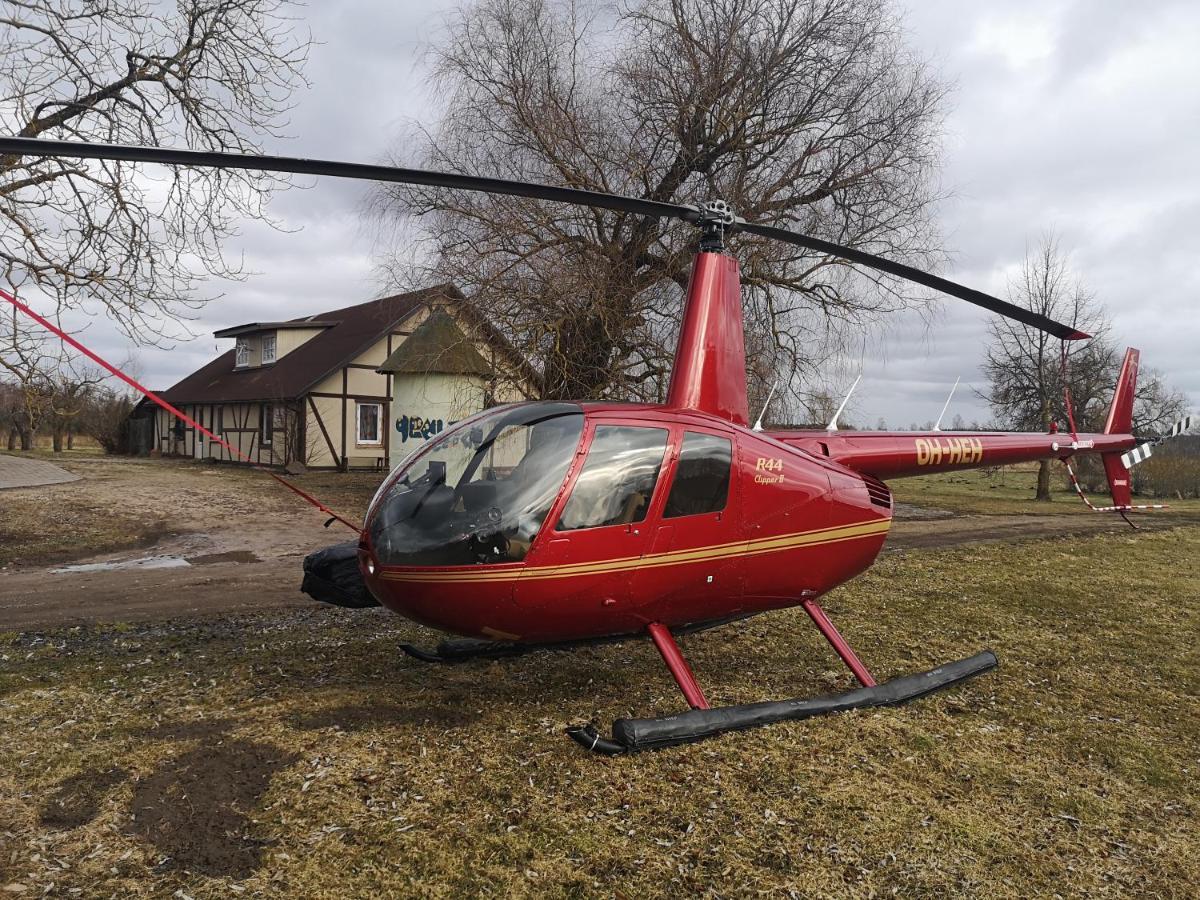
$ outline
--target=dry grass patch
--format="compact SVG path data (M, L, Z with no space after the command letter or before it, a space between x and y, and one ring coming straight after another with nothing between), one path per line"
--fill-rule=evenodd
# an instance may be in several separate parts
M864 578L828 597L827 609L879 675L888 677L992 647L1002 659L1000 671L911 706L780 725L666 751L610 759L587 755L565 739L562 728L579 720L678 711L682 702L650 645L640 642L506 661L431 668L402 656L397 643L436 637L387 613L326 610L198 623L8 636L0 650L0 883L24 885L29 896L78 889L88 896L433 896L879 896L1191 895L1200 879L1200 804L1192 787L1200 754L1200 527L1165 532L891 554ZM714 703L842 690L851 684L802 612L769 615L683 640L684 647Z
M1049 515L1072 514L1093 515L1075 492L1065 485L1061 466L1055 468L1050 501L1034 501L1037 473L1037 464L1023 464L992 469L971 470L897 479L888 482L897 500L913 506L944 509L956 513L984 515ZM1174 512L1200 513L1200 501L1144 498L1134 497L1134 503L1167 503ZM1088 496L1098 507L1112 502L1106 491Z
M71 490L72 483L29 489L12 489L0 492L0 568L12 565L37 565L62 562L101 553L151 544L167 530L166 521L160 517L130 512Z

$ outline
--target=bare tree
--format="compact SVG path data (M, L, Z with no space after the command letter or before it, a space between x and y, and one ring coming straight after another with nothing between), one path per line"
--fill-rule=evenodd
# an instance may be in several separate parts
M17 449L21 433L21 425L23 421L22 408L22 393L20 388L11 378L0 376L0 435L3 439L5 448L9 451L13 451Z
M1080 431L1101 431L1105 423L1123 356L1110 337L1111 327L1100 306L1071 270L1068 257L1053 234L1046 234L1026 257L1019 275L1009 287L1010 301L1094 335L1090 341L1067 343L1066 378L1064 379L1063 344L1047 334L1007 319L995 319L989 328L993 339L984 366L990 384L985 396L1002 426L1018 430L1037 431L1068 424L1067 388L1076 425ZM1167 386L1159 372L1145 368L1140 374L1134 409L1134 432L1148 436L1174 421L1186 408L1186 396ZM1050 500L1050 461L1041 462L1035 499ZM1100 469L1081 460L1080 469L1088 483Z
M23 452L34 449L35 438L49 410L51 393L48 380L59 358L53 351L51 343L43 334L24 328L15 309L6 308L0 333L0 374L9 384L6 418L9 430L8 449L15 449L18 444Z
M1164 432L1189 411L1189 399L1185 393L1167 384L1161 371L1154 368L1143 367L1139 371L1138 383L1135 398L1133 418L1133 432L1141 438L1152 438Z
M996 317L988 327L992 338L983 367L990 383L985 396L999 422L1006 428L1022 431L1046 431L1068 420L1065 389L1069 386L1077 424L1096 416L1115 362L1115 353L1106 339L1108 325L1095 300L1071 270L1069 260L1054 233L1046 233L1034 249L1028 250L1019 275L1009 284L1009 301L1093 335L1091 341L1064 343L1051 335L1010 319ZM1040 464L1035 499L1050 500L1050 460ZM1068 380L1064 380L1064 348Z
M276 133L307 54L308 39L295 36L287 0L178 0L169 4L141 0L0 0L0 129L21 136L142 144L183 144L195 149L253 151L262 137ZM264 217L264 201L280 180L255 173L181 168L140 173L133 163L4 156L0 160L0 274L9 287L54 298L58 312L87 302L100 305L137 340L153 339L166 321L198 302L192 293L205 275L237 276L241 265L222 256L221 244L246 217ZM0 356L10 353L12 341L4 343Z
M45 379L45 390L47 397L47 423L51 432L53 452L60 453L70 444L81 418L89 406L99 386L105 382L107 374L95 367L79 363L63 355Z
M81 432L93 438L107 454L112 454L130 451L127 445L129 420L138 398L131 390L110 384L101 384L91 392L77 419L77 424Z
M454 171L533 180L678 203L724 198L746 219L775 223L922 265L937 259L938 237L931 224L944 89L904 45L899 19L888 0L630 0L617 9L584 0L482 0L462 10L434 57L447 110L436 132L415 134L401 160ZM695 234L689 226L606 211L429 189L381 188L377 206L385 232L415 214L428 235L434 277L460 285L542 372L547 397L663 396ZM855 322L917 300L904 285L809 251L741 236L733 241L744 272L747 332L780 352L769 364L786 379L811 373L836 323ZM403 251L387 262L389 272L412 277ZM754 393L764 395L770 372L750 372Z

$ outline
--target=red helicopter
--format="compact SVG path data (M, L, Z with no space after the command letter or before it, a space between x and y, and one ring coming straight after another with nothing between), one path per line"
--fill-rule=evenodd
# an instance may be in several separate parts
M617 720L608 739L590 724L567 729L571 737L590 751L615 754L699 740L722 732L849 709L900 704L993 669L998 661L991 651L879 684L820 607L819 597L869 568L887 539L893 499L883 479L1097 453L1105 466L1116 512L1132 509L1129 477L1120 456L1137 444L1130 432L1139 353L1131 348L1125 357L1104 434L1069 433L765 431L749 426L739 265L725 250L725 235L739 231L797 244L926 285L1069 341L1089 335L1025 309L902 264L774 226L745 222L720 202L691 206L464 175L329 161L0 137L0 154L129 160L179 165L232 167L411 183L522 196L688 220L700 231L666 403L534 402L490 408L445 430L388 476L371 503L358 540L348 551L374 601L420 623L470 638L443 643L433 652L405 645L408 654L435 663L650 636L690 708L677 716ZM755 614L800 605L862 686L839 695L711 708L675 640L678 636ZM328 571L305 564L317 588Z

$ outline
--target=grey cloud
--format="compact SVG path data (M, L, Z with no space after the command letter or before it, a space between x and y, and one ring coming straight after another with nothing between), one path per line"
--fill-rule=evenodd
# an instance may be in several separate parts
M912 44L957 85L947 123L944 183L953 193L940 212L951 260L944 275L1002 295L1006 273L1018 266L1028 244L1047 228L1058 228L1080 274L1110 311L1118 340L1141 346L1146 364L1162 369L1200 404L1200 279L1197 275L1200 181L1191 158L1200 128L1200 59L1185 37L1200 34L1200 8L1188 3L1127 4L1116 0L1017 0L1000 5L926 0L910 4L904 18ZM313 87L298 96L290 130L295 139L270 143L276 152L371 161L383 158L391 141L413 121L434 125L440 103L426 84L425 46L439 33L451 3L389 3L376 0L312 4L303 13L317 41L307 73ZM293 234L280 234L252 224L232 247L258 274L243 284L211 284L211 293L222 293L191 326L200 336L169 351L146 350L139 353L150 384L164 387L212 356L211 330L241 321L294 316L377 296L369 235L359 226L364 185L331 180L278 195L271 210ZM986 313L948 300L932 329L917 315L898 315L868 330L866 374L855 405L855 419L871 425L881 416L896 426L935 418L955 377L976 383L986 341ZM95 320L86 336L114 360L125 356L128 344L103 320ZM949 415L986 418L986 405L964 388Z

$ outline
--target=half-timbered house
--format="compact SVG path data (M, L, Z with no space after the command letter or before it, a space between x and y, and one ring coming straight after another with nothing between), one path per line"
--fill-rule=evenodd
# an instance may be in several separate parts
M164 392L164 398L260 464L276 466L300 465L317 469L385 468L398 457L391 445L401 438L393 414L393 373L380 368L434 312L438 321L449 318L473 343L474 357L486 363L458 376L471 382L457 395L476 397L475 405L522 399L523 367L505 340L466 307L461 294L450 285L388 297L288 321L247 323L214 332L216 338L233 340L232 348ZM233 453L161 409L155 415L156 449L163 455L241 462Z

